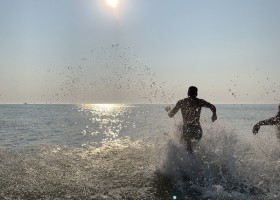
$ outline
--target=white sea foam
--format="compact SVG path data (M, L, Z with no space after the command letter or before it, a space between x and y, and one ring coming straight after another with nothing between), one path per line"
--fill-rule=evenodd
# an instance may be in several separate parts
M196 145L194 154L187 154L185 147L178 142L177 136L171 137L167 144L166 152L162 153L163 161L158 168L157 175L159 180L166 180L163 182L170 184L169 188L165 188L164 183L160 187L164 190L168 191L168 198L175 194L182 198L191 199L270 199L279 198L279 187L277 183L280 181L279 170L279 158L275 160L275 155L279 154L279 147L273 146L273 152L268 151L270 156L260 154L255 151L254 146L250 146L238 138L235 132L229 132L220 127L215 128L211 127L205 127L204 136L200 143Z

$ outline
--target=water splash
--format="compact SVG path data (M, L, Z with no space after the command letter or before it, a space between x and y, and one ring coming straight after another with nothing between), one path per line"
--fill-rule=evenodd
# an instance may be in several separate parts
M254 148L239 140L235 132L228 132L221 128L215 129L212 127L206 127L203 139L196 145L194 154L187 154L184 146L180 144L177 138L172 136L168 142L166 150L161 157L162 162L157 168L154 179L155 188L157 188L157 195L165 197L162 199L171 199L173 194L182 199L270 199L279 198L279 187L277 183L280 179L279 174L277 170L279 166L279 159L266 161L268 163L261 163L256 159L260 156L261 160L264 161L263 155L254 156Z
M142 199L171 199L175 196L180 199L276 199L280 197L279 155L280 151L278 143L256 137L254 142L250 145L239 138L235 131L227 131L221 126L212 126L207 124L203 127L204 135L201 141L196 145L194 154L186 154L185 147L180 144L178 136L180 132L180 125L172 132L167 133L165 138L150 142L141 140L133 141L126 139L110 141L105 141L97 147L80 148L54 145L44 145L29 147L13 150L0 149L0 199L7 199Z
M149 183L149 178L152 172L151 159L146 152L152 151L153 147L142 142L133 142L127 141L117 141L104 143L101 147L97 148L93 147L88 149L74 149L61 146L40 146L20 151L15 151L1 150L0 155L1 159L0 172L1 181L0 186L1 190L0 195L0 199L98 199L151 199L152 195Z
M148 66L142 58L134 53L130 47L123 47L119 44L108 47L92 49L89 55L82 59L76 64L68 64L62 67L50 67L48 70L50 76L47 82L50 85L47 93L52 94L49 100L51 102L64 102L71 103L75 102L86 103L129 103L134 102L157 103L159 102L164 103L170 102L174 96L174 88L170 88L166 82L159 81L151 66ZM55 78L60 81L55 87L51 87L51 80Z

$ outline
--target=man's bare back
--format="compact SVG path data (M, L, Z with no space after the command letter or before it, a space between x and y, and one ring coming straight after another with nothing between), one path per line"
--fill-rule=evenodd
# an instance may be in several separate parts
M210 108L213 114L211 119L213 123L217 118L216 113L216 107L210 103L202 99L197 98L197 88L193 86L190 86L188 92L188 98L183 99L178 101L175 107L171 110L170 106L165 107L169 117L173 117L181 108L181 112L183 120L183 133L181 139L186 145L186 148L188 152L192 152L192 151L191 139L200 140L202 136L202 130L200 124L200 120L201 108L203 107Z
M199 119L200 121L201 108L203 107L210 108L213 113L212 120L213 121L215 121L217 118L216 114L216 110L215 106L204 100L202 99L189 97L184 99L178 101L178 102L174 108L168 113L169 117L173 117L178 111L180 108L182 113L183 123L184 125L193 124L199 125L200 123Z

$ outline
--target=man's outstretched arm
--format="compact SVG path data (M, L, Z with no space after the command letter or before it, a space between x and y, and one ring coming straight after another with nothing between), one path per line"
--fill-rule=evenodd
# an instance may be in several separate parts
M254 125L253 129L253 133L256 134L257 134L259 130L262 125L278 125L279 123L279 119L276 117L271 117L271 118L259 121L258 123Z

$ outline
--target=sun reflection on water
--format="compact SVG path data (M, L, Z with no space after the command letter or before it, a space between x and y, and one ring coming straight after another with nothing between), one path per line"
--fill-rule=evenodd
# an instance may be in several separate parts
M113 115L113 116L122 112L129 106L124 104L84 104L80 106L82 110L87 110L92 112L90 113L96 114L101 116L104 115Z
M81 132L84 135L90 135L95 136L102 139L103 141L112 140L116 139L121 137L121 131L131 125L126 120L129 116L131 112L131 106L123 104L84 104L79 106L79 111L83 114L87 116L89 122L84 128Z

